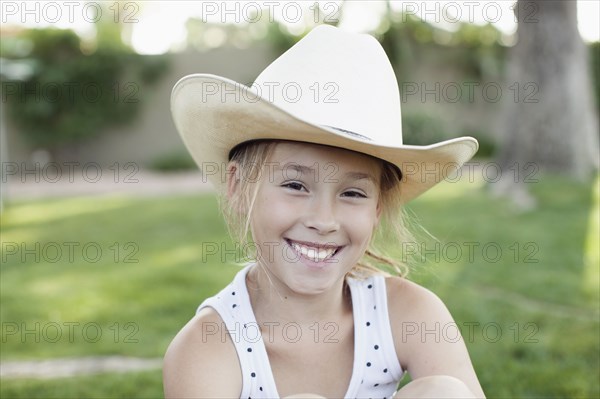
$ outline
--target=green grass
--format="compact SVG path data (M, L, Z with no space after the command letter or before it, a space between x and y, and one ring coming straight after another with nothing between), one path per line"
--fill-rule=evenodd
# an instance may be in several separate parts
M100 399L117 397L126 398L163 398L162 372L158 370L138 373L116 374L106 374L72 378L63 378L52 380L21 379L17 380L2 380L1 385L2 398L25 398L32 399L37 398L41 399L54 398L96 398Z
M118 196L62 199L8 203L2 216L1 310L2 344L0 359L10 360L115 354L149 357L161 357L174 334L192 317L198 304L228 283L239 268L223 262L206 243L217 243L233 250L212 195L139 199ZM427 251L415 261L411 278L434 290L446 303L461 328L487 397L600 397L600 343L598 259L598 182L584 184L557 177L541 177L538 183L528 185L541 205L534 212L516 213L505 200L492 198L482 184L446 183L425 194L410 206L422 225L439 240L438 245L431 239L416 243ZM149 372L43 381L1 380L0 397L149 397L162 395L160 373ZM401 245L394 244L388 248L401 257ZM75 246L71 260L67 246Z
M112 354L153 357L162 355L177 329L194 314L196 307L202 299L215 293L230 280L236 271L236 267L221 264L215 254L202 263L202 243L227 241L225 231L216 211L216 200L207 196L152 199L142 200L122 197L58 199L8 205L2 221L3 257L1 287L3 335L1 359ZM56 340L57 330L63 334ZM63 252L59 257L57 247Z

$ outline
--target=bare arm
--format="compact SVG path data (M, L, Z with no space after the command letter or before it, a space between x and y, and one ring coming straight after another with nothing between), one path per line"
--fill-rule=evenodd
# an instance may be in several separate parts
M239 363L234 345L228 334L222 334L222 320L214 310L208 308L203 310L185 325L171 343L164 358L163 379L165 398L231 398L240 396L242 383L242 378ZM214 333L216 327L218 333Z
M472 365L470 358L458 327L443 302L432 292L408 280L397 278L387 278L389 311L397 354L403 368L407 369L413 381L397 393L397 398L426 396L455 397L469 397L485 398L484 394Z

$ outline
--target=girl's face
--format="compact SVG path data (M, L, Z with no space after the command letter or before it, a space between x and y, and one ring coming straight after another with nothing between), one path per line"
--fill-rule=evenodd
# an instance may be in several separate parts
M366 250L379 219L380 211L378 206L381 168L380 163L368 156L337 148L303 143L284 142L277 144L263 171L251 221L251 232L257 246L258 260L267 269L273 283L281 290L304 295L312 295L341 287L345 275L359 260Z

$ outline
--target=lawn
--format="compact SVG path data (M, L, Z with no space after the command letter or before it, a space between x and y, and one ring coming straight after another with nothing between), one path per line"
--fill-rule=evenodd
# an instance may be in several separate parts
M2 332L1 361L11 360L118 354L143 357L160 357L179 328L189 320L201 300L219 291L236 273L234 246L228 239L213 195L139 198L121 196L86 197L7 203L2 218L1 310ZM598 182L585 184L547 175L529 186L541 204L536 211L516 213L505 200L490 197L482 182L443 184L417 200L409 208L416 218L438 241L422 238L411 246L393 245L392 252L401 257L419 247L422 253L414 256L411 278L432 289L446 302L462 331L487 397L600 397L600 334L598 232ZM161 397L160 371L150 372L32 381L2 379L0 390L1 398L58 397ZM440 337L453 331L440 326Z

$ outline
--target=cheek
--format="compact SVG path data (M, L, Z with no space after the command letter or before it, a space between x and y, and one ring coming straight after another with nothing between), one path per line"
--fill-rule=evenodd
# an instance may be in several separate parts
M289 201L283 201L275 195L267 190L258 196L255 204L253 216L251 221L253 230L259 234L268 234L279 233L288 227L290 219L290 215L294 214Z
M378 223L377 212L375 208L367 208L363 209L353 209L345 220L347 220L349 224L347 224L349 231L355 231L357 236L371 236Z

